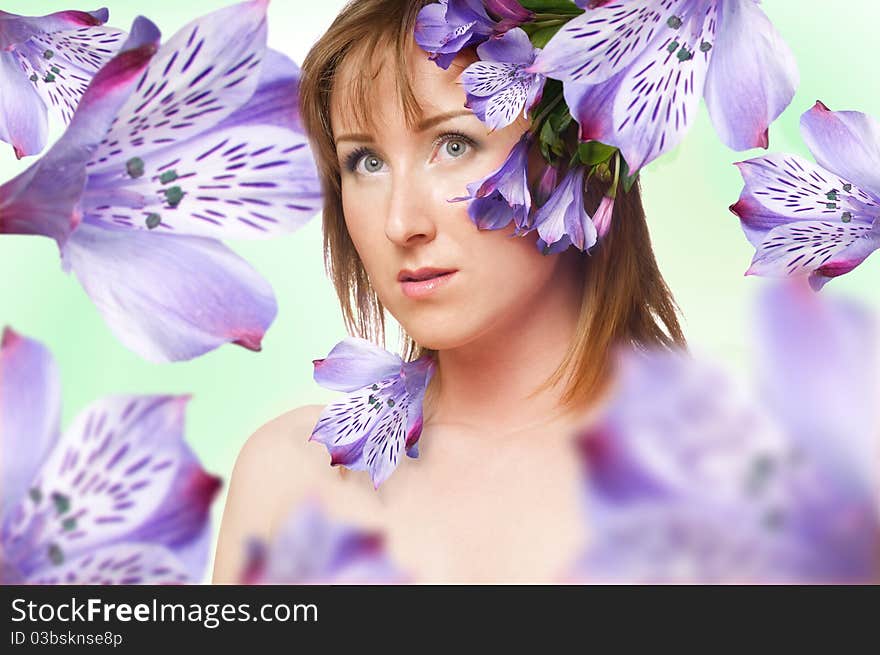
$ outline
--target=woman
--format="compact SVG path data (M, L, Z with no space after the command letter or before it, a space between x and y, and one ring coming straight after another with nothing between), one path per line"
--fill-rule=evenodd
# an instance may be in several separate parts
M535 247L536 233L513 239L515 229L479 230L469 216L466 203L449 200L466 195L466 186L498 168L530 125L524 118L492 133L465 105L460 75L477 58L472 50L463 51L445 71L413 42L417 14L426 3L403 0L357 0L348 5L304 61L301 95L304 123L313 143L325 190L324 222L326 259L350 333L382 343L384 309L401 324L407 360L429 353L437 365L426 394L419 459L408 460L376 491L364 475L329 466L326 449L308 441L323 408L298 408L261 427L242 448L233 473L215 561L214 582L239 580L247 537L270 538L293 507L315 496L335 519L383 531L391 558L419 582L552 582L585 543L578 498L579 469L567 439L587 408L595 408L610 380L611 348L619 342L654 345L684 344L672 298L654 262L637 187L618 196L610 232L589 255L574 249L546 256ZM586 208L592 212L609 185L592 179L586 191ZM540 177L540 153L532 153L529 177ZM408 284L405 280L436 275L434 283Z

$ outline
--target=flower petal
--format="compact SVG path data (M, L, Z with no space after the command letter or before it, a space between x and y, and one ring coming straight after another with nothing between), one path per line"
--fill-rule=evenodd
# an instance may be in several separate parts
M547 44L529 70L560 80L588 84L599 84L627 68L647 49L660 40L667 42L677 31L666 23L673 16L681 13L691 4L690 0L646 0L638 3L616 3L591 9L567 22Z
M0 80L2 84L0 91L0 139L10 144L18 158L39 153L46 145L48 130L48 123L46 107L13 53L0 51Z
M13 52L22 68L53 117L65 125L70 122L81 97L95 73L112 58L123 44L127 36L124 31L103 27L84 27L79 29L37 35L17 47Z
M72 269L115 335L124 345L149 361L158 362L189 360L229 342L259 351L262 337L275 318L277 308L271 287L250 265L222 244L209 239L103 228L84 222L72 235L63 252L67 270Z
M119 113L120 117L92 157L92 173L114 173L125 170L126 161L136 156L146 159L148 155L172 143L178 143L209 129L234 112L252 96L260 78L259 68L266 41L266 0L251 0L218 10L189 23L163 44Z
M843 223L813 220L804 220L777 227L770 231L764 241L758 248L747 274L775 277L787 277L810 273L810 282L814 289L820 289L829 279L849 272L880 246L880 231L864 223Z
M880 211L880 204L859 187L819 166L796 155L774 154L737 163L746 185L746 192L764 207L774 213L789 216L790 220L801 219L819 219L836 222L850 220L869 224Z
M124 542L102 547L70 560L58 566L48 565L38 570L26 580L29 584L46 585L131 585L196 583L201 581L191 577L182 563L169 549L153 544Z
M91 152L104 137L119 108L129 95L131 88L155 52L160 35L154 24L140 16L134 23L129 37L121 52L96 74L80 101L77 111L66 131L42 158L21 174L0 187L0 233L39 234L54 238L61 247L81 219L76 207L86 180L85 164Z
M519 68L514 64L491 61L477 61L467 67L462 74L460 79L466 93L479 97L488 97L500 92L516 82L516 74Z
M873 197L880 197L880 123L872 117L861 112L849 111L831 111L818 100L813 107L802 115L800 123L802 137L818 163L826 169L834 172L870 192Z
M91 173L83 200L82 212L94 222L113 227L216 238L268 239L297 230L321 209L321 195L314 162L305 136L286 128L269 125L252 126L240 125L202 135L140 158L142 174L132 179L125 166L115 172Z
M21 336L7 327L4 331L0 348L0 454L0 480L2 484L2 496L0 500L0 525L4 521L8 511L21 500L26 493L41 463L46 458L59 437L61 402L60 380L57 366L50 352L39 342Z
M326 358L314 361L314 380L324 387L340 391L352 392L367 386L379 380L383 380L400 374L403 361L400 357L364 339L348 337L336 345Z
M6 556L23 571L33 571L51 563L59 563L110 542L126 538L169 499L167 494L177 473L182 454L183 420L187 397L155 396L112 396L93 403L80 414L65 432L30 484L38 493L23 500L4 527L3 542Z
M536 51L527 33L518 27L505 32L502 36L490 39L477 47L477 54L481 60L509 64L521 64L528 65L532 64L535 57Z
M492 130L501 129L513 123L525 111L531 85L523 81L517 81L502 91L492 96L487 103L485 111L485 124Z
M636 59L626 73L622 74L620 89L615 98L613 112L613 133L608 139L598 138L603 142L619 147L631 171L635 172L651 161L672 149L682 140L698 109L706 75L715 48L705 51L700 48L701 43L714 43L716 7L714 3L707 5L705 15L693 18L699 22L701 29L696 33L685 32L657 41Z
M327 406L322 413L309 439L323 444L330 449L344 448L362 441L372 432L373 428L392 407L396 406L403 391L399 376L379 381L350 393L342 400ZM349 458L354 454L347 449L339 455ZM393 405L387 404L390 399Z
M791 102L799 81L797 65L792 53L757 2L724 2L719 3L717 36L712 46L714 54L706 77L704 95L713 124L722 142L732 149L739 150L768 146L768 127Z

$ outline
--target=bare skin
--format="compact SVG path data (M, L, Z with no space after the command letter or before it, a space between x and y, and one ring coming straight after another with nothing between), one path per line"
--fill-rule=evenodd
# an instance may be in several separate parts
M390 557L418 583L556 582L584 545L586 536L579 498L580 472L570 437L584 417L560 410L561 386L535 390L558 366L575 334L583 284L578 252L543 257L535 248L534 237L511 238L512 230L479 231L469 218L466 203L448 203L448 199L466 194L466 185L497 169L529 124L524 119L492 134L473 114L454 117L423 131L408 128L386 67L376 80L376 131L352 123L343 95L352 67L343 65L331 109L333 128L342 169L343 208L348 229L380 300L418 343L438 351L438 372L429 389L419 459L405 459L379 490L374 490L367 474L331 468L325 446L307 441L323 408L316 406L298 408L261 427L242 449L233 472L215 560L214 583L236 582L242 566L242 543L248 535L271 539L291 511L308 496L317 497L326 513L336 520L384 531ZM427 119L463 109L465 95L457 80L473 56L463 55L445 72L416 49L411 80ZM397 272L421 267L456 268L456 279L430 298L412 299L402 294ZM346 167L352 152L368 147L351 172ZM451 132L470 136L476 145L442 136Z

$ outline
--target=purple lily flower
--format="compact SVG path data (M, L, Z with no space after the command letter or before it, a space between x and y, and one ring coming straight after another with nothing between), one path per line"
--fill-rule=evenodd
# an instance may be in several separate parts
M362 339L347 338L335 346L326 358L314 361L314 377L319 384L330 389L349 392L346 398L325 408L309 440L324 444L331 455L331 465L341 465L352 470L369 470L375 489L390 476L399 464L401 451L414 458L418 456L418 442L422 429L422 401L435 366L432 358L425 356L413 362L405 362L399 357Z
M528 35L521 29L517 28L509 31L502 36L485 42L476 49L481 60L470 65L463 73L461 78L467 97L466 107L471 109L492 131L508 126L520 115L528 119L528 112L540 101L546 78L542 75L526 73L525 69L533 63L538 52L532 45Z
M37 163L0 188L0 233L48 235L59 243L65 270L74 272L115 335L127 347L150 361L162 362L191 359L229 342L256 350L278 311L271 286L247 263L219 241L225 238L268 239L294 231L320 210L321 197L317 171L299 121L297 102L299 70L291 60L266 48L266 0L252 0L208 14L186 25L159 49L159 31L147 19L137 18L123 50L93 78L65 134Z
M516 0L484 0L486 11L492 16L497 17L500 21L496 27L496 33L502 33L526 23L532 22L535 17L534 12L526 9Z
M737 164L746 182L740 198L730 209L740 217L743 231L757 250L747 274L778 277L807 275L813 289L818 290L832 278L850 272L880 246L880 177L877 173L880 162L880 126L875 119L860 112L845 111L835 112L818 102L800 118L802 135L818 165L795 155L776 154L744 161Z
M584 208L584 190L586 167L578 166L571 169L555 190L548 201L536 211L535 222L540 239L538 243L539 249L548 254L564 251L572 245L583 251L593 246L597 240L597 231L592 219Z
M623 360L619 391L605 417L579 440L587 469L586 500L596 539L580 564L581 573L594 580L672 582L876 582L880 574L880 506L877 499L878 407L876 320L856 305L824 303L802 286L773 288L761 298L759 363L754 391L741 386L725 371L676 352L633 353Z
M619 148L633 173L680 143L696 114L701 96L705 98L713 125L721 140L735 151L768 146L768 127L792 100L799 78L793 55L755 0L620 0L596 6L587 0L575 0L586 12L568 22L548 43L528 72L540 73L563 81L565 98L580 127L582 141L597 140Z
M49 114L64 125L68 124L82 95L93 75L110 60L125 38L125 32L103 26L110 14L105 8L93 12L63 11L39 17L28 17L0 11L0 89L0 140L11 144L17 158L39 153L46 146Z
M443 70L447 69L461 50L485 41L495 32L496 24L487 14L482 0L439 0L439 2L427 5L419 12L415 29L415 39L417 44L429 54L429 58L437 63Z
M210 552L209 511L222 480L206 473L182 437L187 396L110 396L93 403L60 435L60 381L55 361L45 347L6 328L0 349L0 442L4 456L0 465L1 504L0 509L0 581L4 584L174 584L201 581Z
M383 534L336 522L327 517L316 500L310 498L286 520L271 546L259 541L250 541L248 548L248 556L241 584L389 584L405 582L406 578L394 565L385 551Z
M496 230L506 228L513 220L519 233L530 230L529 219L532 204L528 181L528 156L531 145L531 137L527 132L513 148L504 163L497 169L481 180L467 185L469 196L450 199L450 202L469 201L468 212L473 222L481 229Z

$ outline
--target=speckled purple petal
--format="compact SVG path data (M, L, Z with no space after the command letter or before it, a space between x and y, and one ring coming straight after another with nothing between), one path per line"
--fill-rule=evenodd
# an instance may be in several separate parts
M129 37L119 54L97 73L80 101L77 111L66 131L47 153L23 173L0 186L0 233L31 234L45 235L55 239L61 247L82 218L77 207L86 179L85 164L91 153L104 137L120 106L130 96L130 90L156 50L160 35L154 24L143 18L137 18L134 23Z
M147 163L153 155L172 144L183 141L209 129L234 112L252 96L260 79L261 54L265 49L267 0L250 0L206 14L186 25L162 45L119 112L120 119L115 123L90 160L90 174L121 174L126 172L126 162L137 156Z
M673 16L684 16L696 2L692 0L648 0L644 2L615 2L590 10L566 23L544 48L530 70L557 79L589 84L597 84L609 79L629 66L648 48L660 40L666 40L678 32L666 23Z
M127 347L149 361L160 362L190 360L228 342L256 351L260 350L262 337L276 317L277 307L271 286L244 260L223 244L211 239L102 228L85 222L72 235L63 252L66 268L73 271L101 313L114 335Z
M8 512L25 496L38 469L58 440L60 427L61 397L60 380L57 366L50 352L40 343L22 336L7 327L3 332L0 348L0 454L0 485L2 492L0 499L0 526L6 520Z
M674 148L683 139L697 112L703 92L705 77L716 48L705 50L701 44L714 44L716 27L716 6L712 2L706 6L705 13L695 14L692 19L693 31L682 27L676 34L656 40L632 64L621 76L620 89L614 100L612 134L600 137L600 141L619 147L631 171L635 172L651 161Z
M83 94L95 73L115 55L126 39L126 32L117 29L102 27L86 27L71 31L65 31L35 36L27 42L18 46L13 52L30 83L40 96L54 119L65 125L69 123Z

